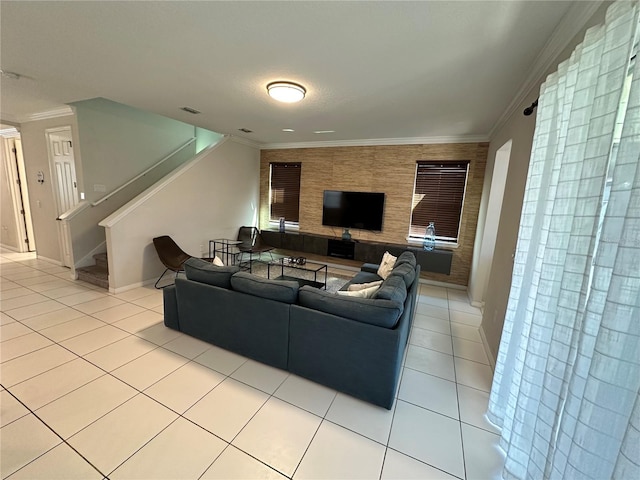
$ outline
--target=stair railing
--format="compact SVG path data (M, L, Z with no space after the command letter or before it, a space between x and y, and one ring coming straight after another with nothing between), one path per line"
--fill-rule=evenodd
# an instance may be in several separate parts
M96 201L91 203L91 206L94 207L109 199L111 197L151 171L178 153L196 140L196 137L193 137L184 144L145 170L100 199Z

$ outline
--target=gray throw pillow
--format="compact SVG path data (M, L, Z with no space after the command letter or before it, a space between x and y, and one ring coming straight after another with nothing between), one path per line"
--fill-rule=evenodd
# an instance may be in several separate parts
M206 284L223 288L230 289L232 285L230 281L233 274L239 272L239 267L233 266L228 266L222 267L216 266L204 260L192 257L185 262L184 266L187 279Z

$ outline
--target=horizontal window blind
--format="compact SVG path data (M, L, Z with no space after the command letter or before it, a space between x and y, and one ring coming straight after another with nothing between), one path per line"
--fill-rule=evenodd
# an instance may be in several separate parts
M437 238L457 242L469 161L448 162L418 161L417 167L413 199L410 232L410 236L423 237L427 226L430 222L434 222Z
M301 163L270 163L271 179L270 219L273 221L279 221L280 217L284 217L287 222L299 223L299 217L300 183L301 167Z

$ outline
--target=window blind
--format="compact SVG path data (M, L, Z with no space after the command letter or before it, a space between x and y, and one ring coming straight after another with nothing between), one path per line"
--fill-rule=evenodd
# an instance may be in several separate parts
M301 163L270 163L271 177L270 219L273 221L278 221L280 217L284 217L286 222L299 223L300 176L301 174Z
M430 222L434 222L437 238L457 242L469 162L465 161L450 162L418 161L417 167L413 199L410 232L410 236L417 237L424 237L426 227Z

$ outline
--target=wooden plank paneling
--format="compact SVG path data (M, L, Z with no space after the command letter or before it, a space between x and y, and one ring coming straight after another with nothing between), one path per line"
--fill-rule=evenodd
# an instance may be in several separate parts
M300 231L331 236L340 236L340 229L322 226L322 199L324 190L337 190L379 192L385 192L385 208L382 232L378 233L351 229L352 237L358 240L406 244L409 227L416 162L420 160L469 160L470 164L459 236L459 247L453 251L452 271L450 275L426 273L422 276L433 280L467 286L470 271L489 143L467 143L463 144L435 144L413 145L315 148L274 150L262 150L260 174L260 228L269 228L269 163L274 162L302 162L300 212Z

